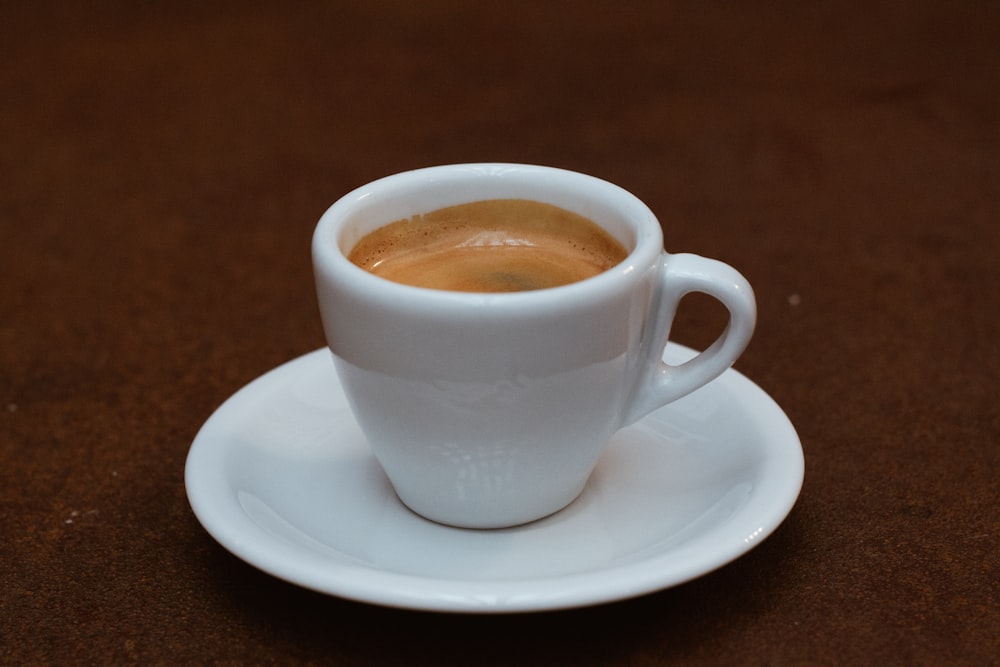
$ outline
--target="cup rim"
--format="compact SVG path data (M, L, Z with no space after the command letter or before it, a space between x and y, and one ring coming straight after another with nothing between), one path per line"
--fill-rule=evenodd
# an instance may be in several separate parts
M416 300L425 305L433 303L458 307L480 306L520 308L531 305L542 308L621 289L624 284L630 285L652 266L663 251L662 227L654 214L638 197L617 185L597 177L561 168L519 163L488 162L446 164L409 170L383 177L354 189L339 198L324 212L316 225L312 239L312 254L315 267L325 275L340 281L348 281L372 300ZM632 227L635 242L624 260L597 275L569 284L542 289L499 293L453 291L407 285L376 276L349 261L340 244L342 226L350 216L378 197L423 186L443 189L447 184L458 185L480 179L504 179L536 179L533 190L566 193L573 189L594 202L598 201L617 211ZM481 200L487 197L456 198L455 203ZM593 221L610 233L605 222ZM385 220L383 224L393 223L394 218Z

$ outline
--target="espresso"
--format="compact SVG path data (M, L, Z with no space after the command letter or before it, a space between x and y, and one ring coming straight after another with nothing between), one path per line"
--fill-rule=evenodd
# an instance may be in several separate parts
M544 289L576 282L596 275L620 263L629 254L618 241L591 220L553 205L530 200L505 199L480 201L449 207L390 223L364 236L348 255L350 261L376 275L395 282L421 287L464 292L511 292Z

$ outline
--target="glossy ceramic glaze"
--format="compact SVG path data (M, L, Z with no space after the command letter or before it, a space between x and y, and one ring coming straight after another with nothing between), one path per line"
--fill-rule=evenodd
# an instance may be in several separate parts
M395 175L363 187L339 200L322 216L313 239L313 255L319 304L328 343L352 409L374 452L403 502L421 515L449 525L483 528L510 526L538 519L564 507L579 494L613 432L717 377L732 364L748 342L754 326L755 308L751 288L734 269L701 256L664 254L660 223L644 204L623 189L598 179L568 171L524 165L481 164L437 167ZM380 279L351 264L345 256L358 239L379 225L458 203L499 198L535 199L576 212L600 224L631 251L623 263L593 278L558 288L508 294L474 294L422 289ZM689 291L703 291L721 300L731 314L730 326L710 349L682 368L666 366L661 359L678 300Z
M758 545L781 523L797 497L803 478L803 455L795 430L779 407L757 386L732 369L713 382L614 434L580 496L561 512L521 527L486 531L452 528L422 519L402 506L353 418L327 349L298 358L262 376L227 400L203 426L191 447L186 468L187 493L195 514L210 534L238 557L275 576L318 591L365 602L416 609L476 613L508 613L574 607L633 597L680 583L721 566ZM695 352L670 344L666 359L676 364L693 356Z

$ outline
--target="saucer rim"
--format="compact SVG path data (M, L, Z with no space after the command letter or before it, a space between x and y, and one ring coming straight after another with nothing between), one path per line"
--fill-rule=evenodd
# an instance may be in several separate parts
M320 555L288 543L257 525L237 502L235 488L226 507L216 480L227 481L225 454L231 446L213 433L218 424L232 418L228 414L255 395L268 382L330 358L328 348L319 348L276 366L245 384L215 409L194 438L185 463L185 483L188 500L198 521L221 546L243 561L272 576L313 591L363 603L412 610L457 613L525 613L585 607L637 597L683 584L727 565L757 546L780 526L796 503L804 479L804 460L800 439L787 415L766 392L734 368L726 371L712 383L735 385L741 395L752 394L756 417L768 433L767 443L761 443L763 469L772 469L766 477L774 487L754 491L755 496L765 495L765 506L753 534L733 533L731 542L714 541L712 553L706 555L700 542L656 552L638 560L567 574L509 579L449 579L398 572L344 560L321 559ZM670 342L664 356L674 363L696 354L695 350ZM710 535L718 527L709 526L703 535ZM333 381L340 385L330 362Z

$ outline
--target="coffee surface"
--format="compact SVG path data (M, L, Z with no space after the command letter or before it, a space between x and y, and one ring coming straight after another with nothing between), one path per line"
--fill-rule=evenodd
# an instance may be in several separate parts
M591 220L553 205L529 200L506 199L479 201L445 208L391 223L364 236L348 255L350 261L376 275L403 284L445 290L473 292L510 292L542 289L568 284L594 276L620 263L629 254L618 241Z

